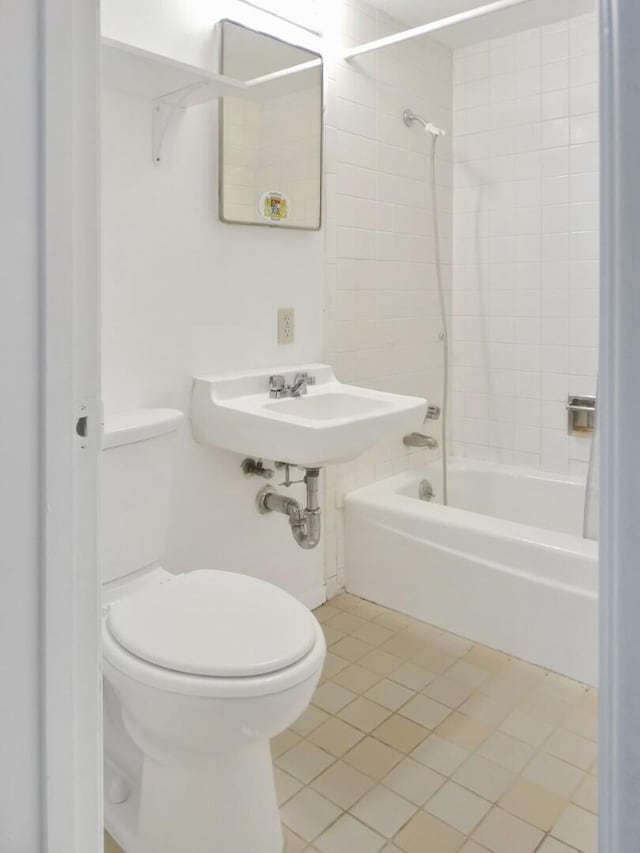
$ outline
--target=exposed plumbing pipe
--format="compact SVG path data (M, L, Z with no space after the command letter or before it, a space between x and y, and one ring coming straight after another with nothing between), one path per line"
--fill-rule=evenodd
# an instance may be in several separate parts
M292 534L296 542L302 549L309 550L315 548L319 543L321 536L321 512L318 499L318 486L320 469L314 468L308 468L305 474L304 481L306 488L306 506L303 510L298 501L275 492L271 486L266 486L258 492L257 499L258 509L261 514L267 514L271 512L278 512L288 516Z

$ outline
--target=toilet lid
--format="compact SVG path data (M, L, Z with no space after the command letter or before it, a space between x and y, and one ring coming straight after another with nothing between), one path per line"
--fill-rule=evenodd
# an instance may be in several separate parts
M247 677L276 672L298 661L310 651L315 642L315 619L308 609L295 598L272 584L249 576L219 571L198 571L177 576L173 580L116 602L108 610L107 625L114 638L132 654L150 663L182 673L219 677Z

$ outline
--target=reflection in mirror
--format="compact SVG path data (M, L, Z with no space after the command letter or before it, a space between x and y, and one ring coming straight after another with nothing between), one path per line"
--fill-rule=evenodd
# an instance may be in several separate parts
M321 213L323 78L322 61L320 55L229 21L221 21L220 73L248 83L250 87L249 97L241 98L226 96L220 100L220 218L226 222L315 230L320 229Z

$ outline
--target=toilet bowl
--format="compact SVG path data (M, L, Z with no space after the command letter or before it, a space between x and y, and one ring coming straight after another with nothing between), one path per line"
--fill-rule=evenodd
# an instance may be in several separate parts
M103 620L104 675L120 701L123 726L142 757L139 777L127 786L137 789L137 825L129 829L127 853L245 853L281 853L283 846L268 740L285 729L305 711L320 677L326 649L322 631L312 614L298 601L272 585L247 576L211 570L179 576L156 574L154 583L109 605ZM111 813L124 804L109 803Z
M254 577L212 569L178 575L167 572L157 560L130 571L134 555L138 564L158 551L158 543L149 543L150 534L161 536L154 514L166 504L159 503L158 482L169 483L158 467L161 439L175 431L179 419L162 414L132 413L117 428L107 420L105 445L110 449L127 449L126 459L114 453L103 466L103 514L128 512L126 527L119 527L119 538L106 542L110 563L103 566L103 616L102 631L104 686L105 826L126 853L283 853L283 837L278 811L269 740L293 723L308 706L321 674L326 652L324 637L316 618L302 603L280 588ZM135 512L141 513L141 527L132 530ZM152 488L146 491L141 484L146 476ZM119 481L126 476L131 483L128 489Z

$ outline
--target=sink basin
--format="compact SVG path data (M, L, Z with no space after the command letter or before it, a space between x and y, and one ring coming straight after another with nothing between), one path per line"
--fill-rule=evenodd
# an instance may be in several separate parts
M244 454L307 467L318 467L352 460L381 441L397 438L420 428L427 411L427 401L423 398L387 393L338 382L331 367L319 364L310 364L289 368L276 367L224 376L194 378L192 402L192 428L195 439L201 443ZM282 373L290 384L296 372L307 371L317 382L309 387L306 395L271 399L268 392L269 376Z

